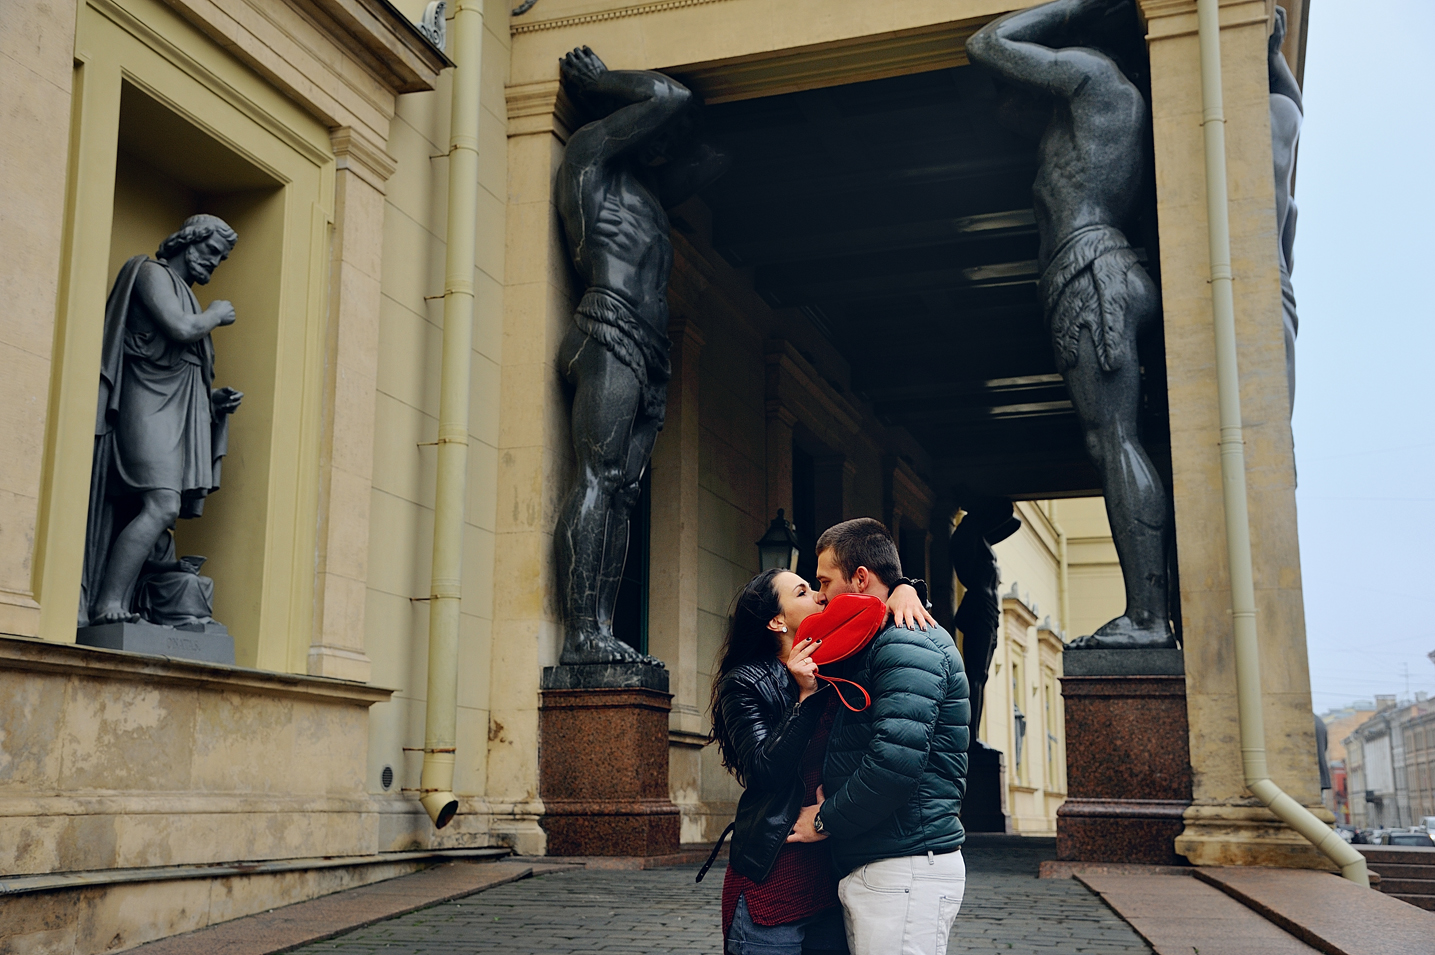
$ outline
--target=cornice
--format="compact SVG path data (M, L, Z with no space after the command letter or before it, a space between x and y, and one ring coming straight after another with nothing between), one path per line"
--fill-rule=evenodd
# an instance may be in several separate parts
M432 90L439 72L454 64L442 51L436 48L413 23L387 0L288 0L297 8L317 16L322 25L339 27L326 30L331 40L364 64L396 93Z
M662 70L685 83L707 103L721 103L966 65L965 41L989 19L979 18L793 49L769 51L739 58L666 67Z
M814 367L787 340L775 339L765 343L765 360L767 368L766 396L769 404L775 401L794 410L809 410L811 415L797 415L810 427L824 420L838 426L848 434L861 434L863 425L861 411L823 379Z
M510 21L510 33L514 36L642 15L723 2L727 0L655 0L651 2L543 20Z

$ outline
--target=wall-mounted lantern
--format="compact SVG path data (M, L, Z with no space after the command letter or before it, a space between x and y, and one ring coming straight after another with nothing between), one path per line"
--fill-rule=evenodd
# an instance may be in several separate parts
M779 509L775 518L762 538L756 542L759 552L761 570L780 568L796 572L800 553L800 546L795 531L795 526L785 518L783 509Z

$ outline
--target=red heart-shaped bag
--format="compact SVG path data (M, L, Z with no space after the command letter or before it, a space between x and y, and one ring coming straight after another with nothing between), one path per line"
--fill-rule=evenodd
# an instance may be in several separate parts
M823 612L807 616L799 626L794 639L794 646L809 638L822 643L810 657L819 666L844 660L862 650L884 626L888 612L885 603L873 595L850 593L831 598ZM824 676L818 673L819 678L835 684L841 682L856 686L866 701L861 708L851 706L841 694L840 689L833 685L844 705L857 712L870 705L870 696L863 687L850 681Z

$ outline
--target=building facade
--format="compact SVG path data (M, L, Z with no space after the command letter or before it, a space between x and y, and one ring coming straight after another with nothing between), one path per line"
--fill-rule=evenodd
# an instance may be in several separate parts
M1435 816L1435 728L1435 703L1422 698L1398 703L1393 696L1376 698L1377 712L1354 729L1345 739L1350 823L1362 828L1396 828L1420 825L1426 817Z
M730 818L739 790L704 743L714 660L732 595L758 568L757 540L782 508L808 546L832 522L872 515L892 528L907 573L932 580L937 617L948 623L962 594L943 549L968 490L1016 498L1023 531L1000 545L1002 618L980 737L1006 754L1005 811L1015 832L1050 833L1065 790L1061 646L1119 612L1124 598L1111 535L1037 307L1030 180L1033 153L992 122L992 89L965 60L965 38L1016 4L992 1L541 0L518 17L500 0L457 0L444 15L482 15L476 133L456 143L450 125L455 50L421 29L423 0L25 0L0 22L0 87L9 106L0 158L4 312L0 322L0 872L8 892L0 942L25 951L108 951L413 869L435 851L500 847L544 853L539 678L563 644L553 559L556 512L574 477L569 395L555 360L580 295L554 205L552 180L577 116L557 78L560 55L588 44L614 69L659 69L689 85L738 155L731 177L672 211L671 366L665 421L645 481L619 609L621 636L665 662L671 678L669 786L685 843L714 839ZM200 299L233 301L236 323L215 332L216 382L247 395L231 426L223 483L200 520L179 522L178 553L205 555L218 618L235 638L235 668L76 645L105 300L120 268L200 211L223 216L240 240ZM1194 795L1177 848L1196 864L1322 865L1320 857L1245 791L1241 773L1216 428L1194 1L1140 0L1149 66L1153 169L1146 262L1163 290L1162 340L1142 356L1149 393L1142 415L1173 493ZM1305 654L1274 207L1266 55L1274 7L1264 0L1221 3L1242 380L1271 775L1302 804L1319 808ZM417 801L424 746L437 452L443 441L466 446L453 822L436 831ZM439 433L445 287L475 294L467 434ZM446 275L454 150L477 148L473 266ZM1299 72L1305 3L1295 2L1285 53ZM195 879L195 866L254 865Z

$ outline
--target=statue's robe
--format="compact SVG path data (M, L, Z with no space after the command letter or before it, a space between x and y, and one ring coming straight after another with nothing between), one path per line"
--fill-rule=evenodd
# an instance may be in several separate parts
M215 354L210 336L188 343L174 341L163 332L134 293L136 279L149 257L141 255L129 259L120 271L106 305L84 565L78 625L87 626L115 537L138 512L143 491L167 488L181 494L180 518L193 518L201 515L205 497L219 488L222 459L227 450L228 415L214 415L211 402ZM169 278L187 315L202 311L191 289L169 267L156 263Z

